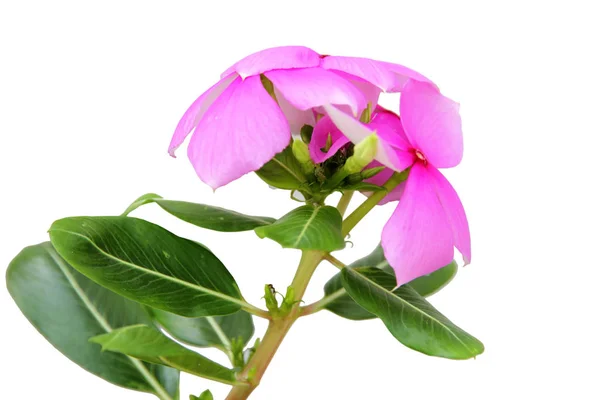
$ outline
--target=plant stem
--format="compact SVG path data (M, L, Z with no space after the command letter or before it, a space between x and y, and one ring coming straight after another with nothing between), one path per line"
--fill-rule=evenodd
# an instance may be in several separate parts
M379 191L375 192L344 220L342 226L342 234L344 237L361 221L363 217L381 201L390 191L407 178L408 174L406 170L402 172L395 172L383 186L386 190Z
M353 196L354 192L355 191L344 191L342 196L339 201L337 208L342 217L343 217L346 211Z
M346 265L341 261L336 258L330 254L325 254L323 257L324 260L326 260L336 267L340 269L342 269L346 267Z
M239 379L247 380L250 385L244 386L237 386L232 389L225 400L244 400L248 398L253 391L259 384L262 377L285 336L295 321L300 315L301 309L299 305L311 278L316 268L324 256L323 252L317 251L303 251L301 260L291 285L294 295L294 304L289 313L285 315L277 317L273 316L263 339L260 343L254 354L244 369L240 374Z
M342 288L329 295L324 297L321 299L307 306L301 308L301 316L306 316L317 312L321 310L331 303L338 299L340 297L346 294L346 289Z

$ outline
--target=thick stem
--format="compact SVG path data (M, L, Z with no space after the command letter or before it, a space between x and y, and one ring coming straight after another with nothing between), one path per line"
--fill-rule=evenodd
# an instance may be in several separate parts
M344 191L342 196L339 201L337 208L342 217L343 217L346 211L353 196L354 192L355 191Z
M303 251L301 260L291 285L294 295L294 304L290 312L286 315L272 318L264 337L249 362L241 373L239 379L248 380L249 385L245 386L237 386L232 389L225 400L244 400L248 398L253 391L259 384L262 377L285 336L295 321L300 315L300 302L305 292L309 282L316 268L322 259L324 254L318 251Z
M383 186L386 190L379 191L375 192L344 220L342 226L342 234L344 237L361 221L363 217L381 201L390 191L407 178L407 171L401 172L394 172L390 178Z

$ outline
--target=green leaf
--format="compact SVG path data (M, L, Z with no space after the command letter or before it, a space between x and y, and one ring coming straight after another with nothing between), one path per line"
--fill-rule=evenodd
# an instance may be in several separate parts
M178 398L179 372L171 368L144 363L138 360L119 354L101 352L100 347L88 341L90 337L111 332L126 325L151 323L150 317L141 305L126 299L98 285L82 275L66 263L56 252L49 242L24 248L9 265L6 276L8 290L21 311L40 333L56 348L67 357L86 370L112 383L123 387L140 391L154 393L162 399Z
M345 244L341 232L342 219L337 209L330 206L315 207L308 205L297 208L270 225L257 228L254 230L260 238L269 238L279 243L285 248L292 248L306 250L313 250L332 251L344 248Z
M214 400L212 393L211 394L210 390L205 390L205 391L201 393L199 397L192 395L189 396L190 400Z
M272 224L276 219L265 217L249 216L218 207L195 203L181 201L167 200L156 194L150 193L142 196L132 203L122 215L127 215L134 210L143 205L151 203L156 203L163 209L174 216L189 223L204 228L224 232L236 232L252 230L257 227Z
M291 190L304 188L306 182L306 178L303 172L302 167L293 154L291 146L287 146L282 152L278 154L255 173L268 184L277 188Z
M129 217L73 217L55 221L49 231L51 240L58 253L80 272L101 285L131 299L152 307L188 317L196 317L232 314L247 304L242 300L239 289L233 278L216 256L200 244L177 236L151 222Z
M152 312L157 322L170 334L177 339L183 342L194 346L203 347L215 347L223 350L227 350L231 348L231 342L235 340L242 340L242 346L246 345L254 334L254 327L252 316L248 313L244 311L239 311L233 314L222 316L194 318L188 318L160 310L153 309Z
M422 296L427 297L437 292L447 285L454 277L459 269L456 261L452 261L451 263L427 275L422 276L413 280L408 284Z
M425 354L452 359L467 359L483 353L484 347L481 342L454 324L437 310L413 289L407 285L402 286L392 292L385 288L395 284L395 277L377 268L367 267L354 269L346 268L342 269L342 282L345 289L356 302L368 311L378 316L396 339L408 347ZM383 285L375 282L388 282Z
M228 384L237 384L234 371L227 368L205 357L186 348L170 339L155 329L145 325L135 325L121 328L109 333L93 337L89 341L103 345L101 350L121 353L152 363L168 366L194 375Z
M327 304L326 309L341 317L353 320L363 320L375 318L377 317L360 306L343 290L341 278L341 274L339 273L334 276L325 284L324 291L326 296L332 296L332 301ZM451 281L455 275L458 267L454 260L450 264L430 274L418 278L412 281L408 284L422 296L427 297L439 291ZM394 276L394 272L385 258L381 246L377 246L373 252L349 265L348 268L366 267L368 266L380 269ZM396 282L386 279L382 282L376 282L389 290L396 288Z
M373 184L366 182L360 182L355 184L351 184L343 186L344 190L352 190L366 192L376 192L381 191L386 189L384 187Z

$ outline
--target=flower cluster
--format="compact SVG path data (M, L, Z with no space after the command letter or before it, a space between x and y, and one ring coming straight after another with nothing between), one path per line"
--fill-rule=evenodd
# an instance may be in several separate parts
M300 135L293 145L294 153L312 179L312 192L323 194L342 189L353 179L359 182L364 179L363 191L380 186L395 172L408 171L408 179L389 192L383 202L397 201L396 209L382 232L382 245L386 258L395 271L398 286L440 268L452 262L455 247L461 252L466 264L471 260L470 235L466 214L457 194L438 168L450 168L460 164L463 152L462 132L458 104L441 94L437 86L424 76L401 65L362 58L322 55L306 47L292 46L267 49L248 56L227 69L216 84L199 97L184 114L175 131L169 149L171 156L193 130L188 155L200 179L215 189L260 168L288 146L293 136ZM381 92L401 92L398 114L377 105Z

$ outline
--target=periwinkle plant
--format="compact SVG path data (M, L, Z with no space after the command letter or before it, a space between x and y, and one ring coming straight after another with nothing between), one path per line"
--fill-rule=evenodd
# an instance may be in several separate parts
M441 94L437 86L424 76L401 65L361 58L320 55L307 47L292 46L264 50L244 58L225 71L218 82L195 101L178 124L169 147L171 156L193 130L187 153L200 179L215 189L253 171L272 187L288 190L305 204L280 217L250 216L213 206L165 199L152 193L139 197L120 217L68 217L52 223L49 242L25 248L11 263L7 272L7 287L22 312L47 340L78 365L116 385L153 394L163 400L179 399L179 371L232 386L227 400L247 399L259 383L279 345L296 320L326 309L351 321L379 318L398 341L423 354L452 359L469 359L483 352L483 344L444 317L425 298L445 286L456 274L455 247L468 264L471 258L470 235L466 214L456 192L438 169L454 167L462 160L463 145L459 105ZM175 217L202 228L225 232L255 231L258 237L272 239L286 248L301 250L302 256L296 274L280 300L272 286L264 285L264 307L250 304L223 263L204 245L178 236L153 223L129 216L134 209L153 202ZM373 253L347 266L331 254L344 249L346 236L376 205L396 201L396 210L383 229L381 244ZM324 260L341 269L325 286L323 299L309 305L301 300L316 267ZM232 364L223 366L182 345L222 349ZM399 114L377 105L380 92L401 92ZM261 340L252 341L255 317L268 319L269 325ZM367 199L344 219L351 198L358 191ZM326 204L329 194L342 192L337 208ZM206 391L189 399L212 399L212 394ZM174 340L161 333L162 327Z

